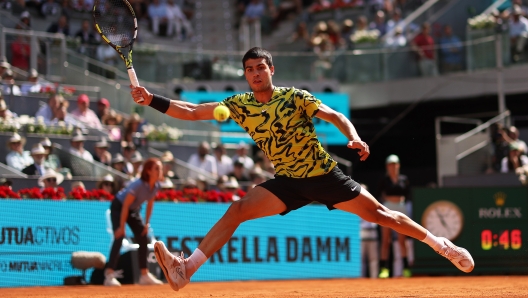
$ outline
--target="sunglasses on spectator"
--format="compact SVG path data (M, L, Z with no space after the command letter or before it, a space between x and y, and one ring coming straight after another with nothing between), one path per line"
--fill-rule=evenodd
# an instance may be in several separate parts
M58 180L55 178L47 178L46 181L51 182L55 182Z
M110 182L103 182L102 185L105 186L112 186L112 183Z

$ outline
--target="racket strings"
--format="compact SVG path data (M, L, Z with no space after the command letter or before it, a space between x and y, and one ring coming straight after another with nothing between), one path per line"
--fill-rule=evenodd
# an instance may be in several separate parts
M135 36L136 27L135 16L125 1L121 0L99 0L95 2L93 14L95 23L96 23L104 36L113 44L120 47L125 47L131 44Z

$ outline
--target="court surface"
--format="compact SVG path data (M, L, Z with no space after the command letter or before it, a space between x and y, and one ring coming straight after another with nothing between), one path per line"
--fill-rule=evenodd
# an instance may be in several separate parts
M382 280L355 279L312 280L290 281L264 281L205 283L192 283L179 292L173 292L168 285L154 286L125 285L119 288L112 288L101 286L37 287L29 288L6 288L0 289L0 297L89 297L93 298L102 297L226 297L252 297L256 298L281 297L480 297L528 297L528 276L486 276L472 277L461 276L457 277L415 277L408 279L401 278Z

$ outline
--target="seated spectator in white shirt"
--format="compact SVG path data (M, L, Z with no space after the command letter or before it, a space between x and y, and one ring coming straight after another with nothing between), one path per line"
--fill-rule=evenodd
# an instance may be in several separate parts
M86 94L82 94L78 96L77 103L77 108L71 114L78 120L93 128L101 129L102 127L101 123L95 112L89 108L89 102L90 102L89 98Z
M213 149L214 151L214 155L217 167L217 172L218 176L221 176L226 175L232 172L233 168L233 163L232 159L228 156L227 156L225 147L223 144L219 144Z
M21 137L18 133L14 133L12 137L9 139L8 144L10 151L6 157L6 161L7 165L21 172L24 168L34 163L33 159L30 155L30 151L24 151L23 148L25 143L25 139Z
M394 32L394 35L388 36L385 40L385 44L384 44L386 48L395 49L399 48L404 47L407 45L407 41L405 37L401 28L397 26Z
M252 170L254 166L254 162L252 158L251 158L247 155L249 147L249 145L248 144L244 142L240 142L237 147L236 154L231 158L234 163L237 159L242 158L244 166L247 174L248 172Z
M31 155L34 161L34 163L23 169L22 172L27 175L34 176L40 176L44 175L47 169L44 163L47 152L45 148L39 143L34 146L31 151Z
M3 75L2 84L2 92L4 95L8 95L13 94L11 95L19 96L21 95L21 91L18 85L16 85L13 72L11 69L6 69Z
M41 117L43 118L45 123L47 123L51 121L54 117L54 113L61 103L65 101L64 97L62 95L58 94L52 94L48 97L48 101L47 105L41 106L35 115L36 118Z
M166 23L168 18L167 10L167 6L163 3L162 3L158 0L152 0L152 1L148 6L148 15L152 23L152 33L156 35L160 34L159 33L159 25L162 23Z
M27 82L23 83L21 86L21 91L22 95L27 95L31 93L40 93L42 86L39 82L38 79L38 73L35 69L31 69L28 74Z
M1 94L0 95L0 118L4 120L11 119L17 117L17 115L9 110Z
M110 152L108 150L110 146L111 145L107 142L106 138L103 137L101 141L95 143L95 153L93 156L95 161L102 163L106 165L110 165L111 164L112 156Z
M513 13L510 18L509 23L509 30L510 42L513 53L513 60L515 61L519 60L519 56L524 50L528 36L528 19L522 16L522 9L518 6L514 6Z
M214 157L209 154L210 148L209 144L206 142L201 142L198 148L198 152L191 155L188 161L189 164L200 169L210 173L213 177L217 178L217 172L216 161ZM196 171L191 170L189 174L189 178L197 178L200 173Z
M167 35L172 36L174 30L176 35L175 36L177 40L183 40L184 35L187 38L193 35L193 29L191 24L179 6L172 0L167 0L167 16L168 22ZM184 29L184 31L181 30Z
M64 101L59 104L59 106L55 109L54 114L54 119L49 122L48 123L52 125L57 125L61 122L72 125L73 126L79 128L85 128L86 125L75 118L69 113L67 111L69 105L69 101Z
M515 173L517 168L524 167L522 166L528 165L528 158L526 155L522 155L519 147L518 143L510 143L508 156L504 157L501 161L501 173L506 173L511 172Z
M84 147L84 141L86 140L84 136L80 133L75 133L71 139L71 146L69 150L70 153L76 156L78 156L82 158L87 161L92 162L94 161L93 157L90 152L86 151Z

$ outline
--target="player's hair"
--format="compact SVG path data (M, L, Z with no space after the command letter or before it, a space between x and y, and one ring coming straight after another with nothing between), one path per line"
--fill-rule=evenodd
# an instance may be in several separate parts
M245 69L245 62L250 59L253 59L264 58L266 63L268 67L272 67L273 65L272 57L270 53L266 50L263 49L259 47L254 47L249 50L246 53L243 57L242 62L243 62L243 66Z
M148 173L152 167L153 167L156 162L160 162L161 163L160 159L156 158L148 158L144 164L142 170L140 179L146 182L148 182L150 179L149 173Z

